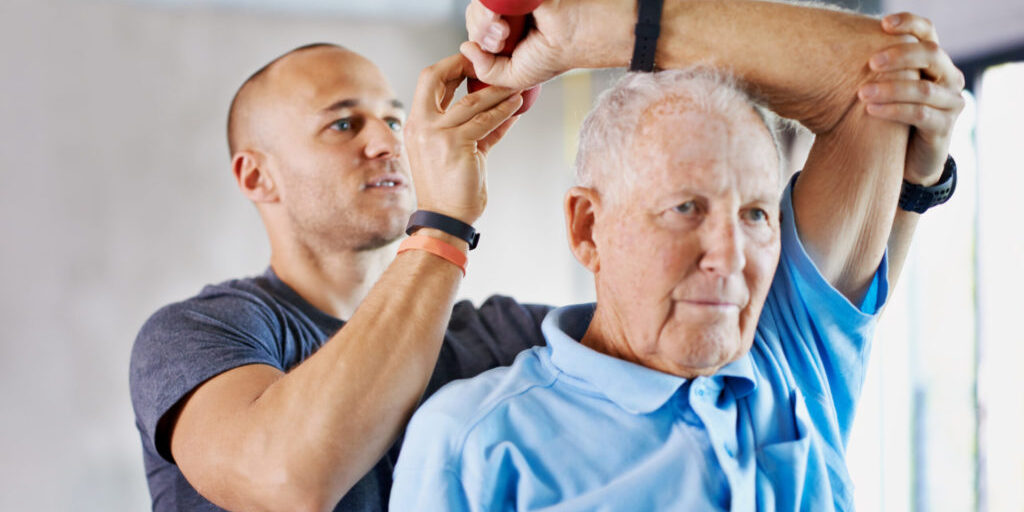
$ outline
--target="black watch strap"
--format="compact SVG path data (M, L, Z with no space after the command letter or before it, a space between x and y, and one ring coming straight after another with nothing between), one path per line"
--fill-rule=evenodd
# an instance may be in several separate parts
M663 0L638 0L638 19L635 29L635 42L633 55L630 66L630 71L651 72L655 67L655 56L657 45L657 40L660 34L660 22L663 4Z
M438 213L424 210L418 210L411 215L407 225L406 234L411 235L417 230L424 227L434 228L466 241L470 250L475 249L478 243L480 235L472 226L452 217Z
M904 210L921 214L930 208L947 202L956 189L957 179L957 166L952 156L947 156L943 171L938 183L932 186L928 187L903 181L898 206Z

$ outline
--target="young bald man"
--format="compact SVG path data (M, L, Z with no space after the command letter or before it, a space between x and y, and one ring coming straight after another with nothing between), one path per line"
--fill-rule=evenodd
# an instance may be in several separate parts
M452 103L456 88L471 71L469 62L456 55L424 70L402 144L398 131L404 116L381 72L364 58L336 46L319 45L294 51L273 62L244 85L232 109L232 170L242 193L257 205L271 244L271 266L264 275L207 287L196 297L162 308L143 326L132 354L131 387L155 510L385 510L397 448L395 442L420 399L448 381L509 362L517 351L543 341L538 326L547 309L496 297L478 308L453 300L463 272L446 259L415 249L394 256L394 246L413 208L412 179L416 182L416 208L444 214L470 224L478 218L485 204L483 156L509 128L522 99L510 90L493 87ZM857 85L870 78L858 71L871 55L896 41L872 24L847 27L850 34L866 33L849 52L856 55ZM466 254L468 243L442 231L424 227L413 238L430 236ZM786 57L786 44L759 44L757 50L766 63ZM771 33L751 30L748 41L771 40ZM836 13L810 10L823 20ZM704 23L678 18L681 27ZM783 102L786 84L774 86Z

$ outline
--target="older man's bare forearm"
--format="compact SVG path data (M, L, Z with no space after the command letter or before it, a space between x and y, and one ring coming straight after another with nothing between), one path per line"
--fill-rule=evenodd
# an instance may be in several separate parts
M833 129L855 100L858 87L873 77L866 63L872 54L901 40L900 36L886 35L876 19L852 13L804 5L744 0L711 1L699 0L667 0L664 7L662 30L656 61L661 68L677 68L699 63L706 63L726 68L752 86L752 91L782 116L800 121L817 134Z
M904 125L867 116L862 103L855 103L833 130L816 138L804 169L793 191L795 218L802 243L824 277L853 303L860 302L882 259L894 222L908 139L909 128Z

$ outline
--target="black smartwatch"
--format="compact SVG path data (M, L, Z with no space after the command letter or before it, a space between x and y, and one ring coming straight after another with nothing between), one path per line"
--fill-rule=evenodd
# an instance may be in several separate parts
M466 241L470 250L475 249L478 243L480 235L472 226L452 217L438 213L424 210L418 210L411 215L407 225L406 234L411 235L417 230L424 227L434 228Z
M947 156L943 171L938 183L932 186L928 187L910 183L904 180L902 186L898 204L901 209L921 214L930 208L947 202L955 190L957 182L957 169L955 161L951 156Z

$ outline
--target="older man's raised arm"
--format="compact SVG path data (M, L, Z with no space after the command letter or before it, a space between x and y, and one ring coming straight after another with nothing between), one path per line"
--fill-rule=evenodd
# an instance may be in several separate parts
M890 277L894 279L902 266L918 215L897 209L902 180L924 185L934 185L941 173L953 124L962 106L959 91L963 84L962 76L936 42L934 31L927 20L907 14L886 17L883 24L888 31L900 31L917 36L919 41L898 44L883 50L871 58L870 67L881 75L860 89L861 102L856 103L832 129L818 134L804 170L793 189L793 201L798 231L809 254L827 280L855 304L861 301L888 245L890 252ZM908 146L902 135L908 125L914 127Z
M793 197L801 238L827 281L854 302L859 300L890 241L892 278L898 274L917 219L915 214L895 212L902 177L919 184L932 184L940 175L950 130L961 105L958 94L963 78L935 42L934 32L927 21L907 14L888 18L905 22L883 24L869 17L841 11L775 2L728 0L716 2L668 0L664 4L655 62L664 70L702 63L726 67L780 115L800 121L819 136ZM508 32L506 23L475 1L467 8L467 28L472 40L461 48L485 82L525 88L570 69L627 66L633 50L637 2L618 0L582 0L544 3L534 11L536 27L517 47L511 58L497 57L485 51L497 49ZM916 126L911 146L907 148L907 125ZM882 64L879 55L891 57Z
M832 129L855 102L858 88L878 75L867 66L868 59L879 50L913 38L883 32L877 20L849 12L782 3L745 0L700 1L688 0L665 0L654 62L660 69L674 69L703 64L726 68L731 74L753 86L755 94L783 117L799 120L817 134ZM634 0L585 0L545 2L533 12L536 28L520 42L511 58L494 56L486 51L499 48L508 32L507 24L476 1L467 8L467 28L472 42L463 44L462 51L472 62L482 81L505 86L524 88L544 81L572 68L628 67L633 52L638 3Z

